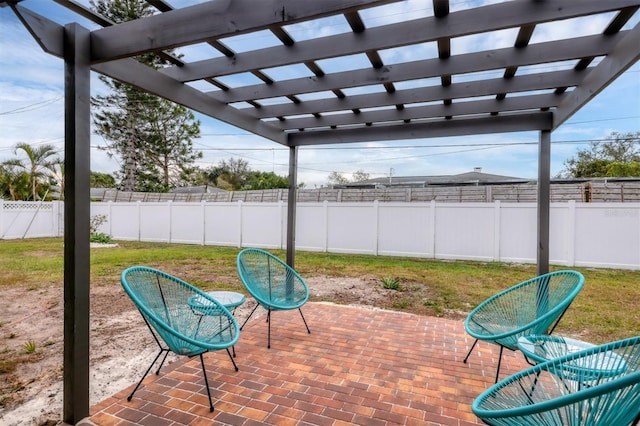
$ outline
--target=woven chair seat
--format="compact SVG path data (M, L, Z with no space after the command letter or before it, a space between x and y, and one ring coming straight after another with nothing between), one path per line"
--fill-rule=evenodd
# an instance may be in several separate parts
M539 364L515 374L499 382L478 396L472 404L472 411L489 425L525 425L600 426L628 425L640 419L640 336L631 338L593 347ZM606 369L599 365L598 361L606 361Z
M465 328L468 334L476 339L495 344L500 346L500 358L504 348L518 350L518 339L523 336L548 334L552 332L564 313L581 290L584 284L584 277L577 271L558 271L538 276L509 288L484 301L469 314L465 322ZM465 363L473 349L475 342L465 360ZM496 379L497 383L499 372L499 364Z
M205 382L207 381L202 353L226 349L237 372L237 367L228 349L239 340L239 328L232 314L219 302L197 288L177 278L159 270L141 266L127 268L121 275L121 283L124 289L140 312L160 349L160 351L128 399L130 400L163 351L165 355L157 370L158 374L169 352L185 356L200 356ZM211 412L213 409L208 382L207 387ZM194 306L194 299L199 302Z
M306 282L296 271L280 259L270 253L260 249L249 248L241 251L237 257L237 268L239 276L245 287L257 303L256 307L261 306L267 310L267 320L269 324L268 333L268 347L270 347L271 311L277 311L298 309L309 333L311 333L300 308L309 300L309 291ZM255 311L255 308L247 318L241 328L246 324Z

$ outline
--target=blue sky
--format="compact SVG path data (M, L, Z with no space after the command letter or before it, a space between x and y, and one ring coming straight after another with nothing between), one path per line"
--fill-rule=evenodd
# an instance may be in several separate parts
M299 180L309 188L326 185L328 176L333 170L348 176L361 169L372 177L457 174L481 167L484 172L533 179L537 176L537 132L525 132L437 139L394 141L299 149ZM54 145L62 152L64 131L64 81L62 60L44 53L8 8L0 8L0 161L15 157L12 149L18 141L36 145L46 143ZM640 64L637 63L552 134L552 176L562 171L564 162L579 150L586 148L591 140L602 140L613 131L622 132L640 131ZM288 171L288 149L210 118L199 115L202 137L194 141L194 147L205 155L197 164L206 168L232 157L246 159L251 168L286 175ZM377 25L432 15L431 2L420 0L407 1L369 10L364 17L369 25ZM572 20L561 23L540 25L535 31L532 43L554 39L560 34L585 35L599 31L611 16L603 16L600 21ZM515 30L504 30L486 38L470 36L452 40L452 53L457 54L480 48L511 47L515 36ZM320 25L301 24L287 28L296 40L343 31L346 24L338 19L328 19ZM25 0L22 4L61 24L78 19L53 2L38 0ZM109 173L118 169L119 163L97 148L107 143L98 136L92 135L92 170ZM269 36L237 37L224 41L237 51L258 48L273 42ZM420 53L408 48L380 53L399 60L415 60ZM500 1L451 0L451 11L478 5L496 3ZM201 59L202 53L196 49L182 50L187 61ZM92 94L103 93L104 89L94 73L92 81ZM334 71L358 62L328 63L322 65ZM195 0L170 0L171 4L177 7L201 1ZM78 21L92 30L95 26L85 21ZM624 28L638 23L636 19Z

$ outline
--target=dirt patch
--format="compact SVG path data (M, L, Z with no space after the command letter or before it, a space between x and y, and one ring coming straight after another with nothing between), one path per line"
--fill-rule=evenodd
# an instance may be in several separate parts
M61 287L48 287L31 290L20 288L4 289L0 304L0 422L4 425L36 425L55 424L60 421L62 409L63 297ZM94 285L91 290L90 355L90 405L96 404L139 380L141 374L157 351L156 347L138 312L118 284ZM313 277L307 279L312 300L375 307L386 307L402 298L401 292L383 288L379 280L372 277L351 278ZM235 311L236 316L241 322L255 305L249 297L246 303Z

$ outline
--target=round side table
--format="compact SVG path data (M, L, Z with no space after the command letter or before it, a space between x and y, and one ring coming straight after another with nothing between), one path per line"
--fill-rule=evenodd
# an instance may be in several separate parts
M213 291L205 293L217 301L233 314L236 308L245 302L246 298L243 294L230 291ZM210 310L204 308L210 307L212 303L199 295L191 297L188 301L189 306L196 312L203 314L201 315L211 314ZM236 355L235 346L232 347L234 358Z
M213 291L205 293L224 306L232 313L234 312L236 308L244 303L246 299L244 295L240 293L229 291ZM208 305L206 300L199 296L194 296L188 300L189 306L196 310L200 308Z
M540 363L587 349L596 346L590 343L566 337L546 335L521 336L518 340L518 347L530 363ZM608 351L577 359L567 365L567 378L579 377L586 382L600 378L621 374L626 368L626 362L614 352Z

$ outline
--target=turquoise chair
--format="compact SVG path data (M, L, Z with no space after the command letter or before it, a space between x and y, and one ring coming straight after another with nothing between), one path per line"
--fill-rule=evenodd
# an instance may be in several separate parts
M487 424L496 425L620 426L637 424L640 419L640 336L593 347L539 364L515 374L499 382L478 396L472 404L472 411ZM607 368L599 368L598 363L604 359L608 361ZM611 365L611 360L617 360L615 365Z
M221 304L197 288L177 278L158 270L141 266L137 266L126 269L121 275L121 284L138 309L160 349L158 354L128 398L129 402L161 355L165 354L156 372L157 375L170 352L188 357L199 356L201 362L211 413L214 409L204 364L203 353L226 349L236 372L238 368L228 348L234 345L239 337L239 328L232 314ZM197 309L189 302L198 297Z
M581 290L584 284L584 277L577 271L558 271L541 275L516 285L499 293L488 299L475 308L468 316L465 322L465 328L468 334L476 339L464 359L465 364L479 339L500 346L500 351L495 379L497 383L499 375L501 360L504 348L518 350L518 340L521 336L550 334L562 317L564 313Z
M241 251L237 257L237 268L240 279L248 291L257 303L241 327L241 331L258 307L261 306L267 310L268 336L268 348L270 348L271 316L272 311L291 310L297 309L300 313L308 333L311 333L303 314L301 308L308 300L309 296L308 286L302 277L293 269L277 257L266 251L254 248L249 248Z

